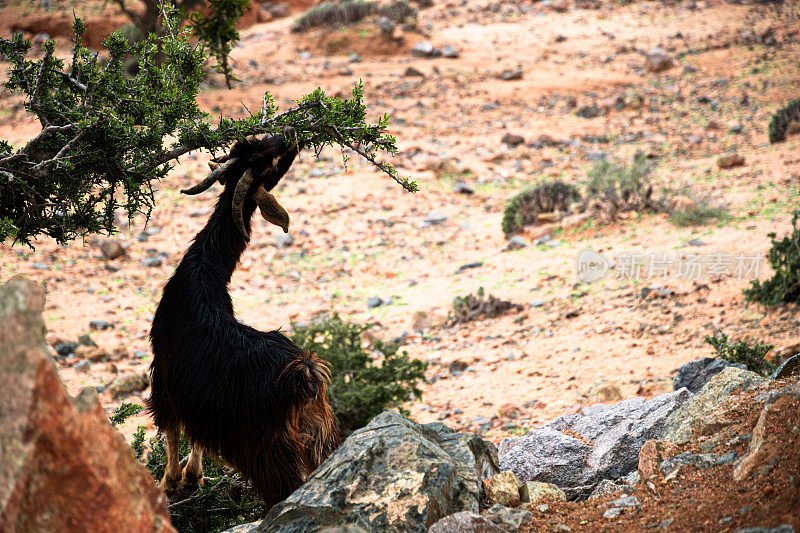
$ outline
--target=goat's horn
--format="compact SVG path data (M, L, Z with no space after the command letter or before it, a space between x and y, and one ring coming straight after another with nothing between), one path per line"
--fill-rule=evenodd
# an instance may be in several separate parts
M217 180L221 180L230 166L236 162L236 159L230 159L223 164L218 165L203 181L187 189L180 191L184 194L191 195L198 194L210 188Z
M249 241L249 234L244 224L243 217L243 205L248 191L254 180L250 169L247 169L237 184L234 193L232 201L232 208L234 221L245 240Z
M265 189L261 184L257 189L254 195L254 199L260 209L262 217L267 221L283 229L284 233L288 233L290 218L285 209L277 202L276 198Z

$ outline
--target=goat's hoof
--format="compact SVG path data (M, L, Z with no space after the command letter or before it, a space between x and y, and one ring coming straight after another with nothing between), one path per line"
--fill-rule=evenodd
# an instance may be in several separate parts
M192 490L197 490L199 486L203 484L203 474L202 470L198 471L193 470L189 470L186 466L182 471L182 476L181 485L187 489Z
M175 478L170 477L165 474L160 484L161 489L168 495L174 494L180 490L183 486L182 479L177 477Z

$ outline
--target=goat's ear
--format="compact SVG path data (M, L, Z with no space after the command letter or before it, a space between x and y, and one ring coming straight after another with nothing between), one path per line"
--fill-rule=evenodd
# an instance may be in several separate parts
M290 218L286 210L279 204L274 196L265 190L264 186L259 186L254 194L254 199L260 210L262 217L267 221L283 229L284 233L288 233Z

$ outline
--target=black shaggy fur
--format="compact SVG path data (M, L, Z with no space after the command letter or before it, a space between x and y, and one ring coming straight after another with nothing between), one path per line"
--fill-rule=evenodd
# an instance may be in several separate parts
M247 242L234 223L231 204L235 186L244 171L249 167L256 178L251 193L260 182L270 191L289 169L297 153L296 148L288 148L281 135L264 140L238 143L230 153L238 162L228 170L224 189L207 224L197 235L164 290L152 324L151 336L154 358L151 367L151 395L148 406L157 427L165 431L182 429L193 444L222 458L246 477L269 506L287 497L338 443L338 436L326 398L327 372L324 362L312 354L305 353L278 331L262 332L236 321L227 286ZM256 206L249 193L244 204L244 221L248 230ZM272 166L274 161L278 171L259 176L262 170Z

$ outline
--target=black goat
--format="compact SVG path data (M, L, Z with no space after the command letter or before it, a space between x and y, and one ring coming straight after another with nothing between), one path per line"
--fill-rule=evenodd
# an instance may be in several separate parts
M162 486L168 494L186 486L197 487L202 481L202 454L204 450L222 458L249 480L268 507L288 497L339 443L339 437L325 391L330 378L327 363L315 355L304 352L278 331L261 332L236 321L227 287L236 266L249 241L250 221L257 205L265 219L288 230L288 215L269 192L289 169L298 151L280 135L260 140L237 142L226 161L199 185L183 192L196 195L220 180L225 187L206 226L199 232L165 288L152 324L151 339L154 356L151 367L151 396L147 405L157 427L166 434L167 464ZM178 445L181 429L192 443L192 452L184 470L180 471Z

